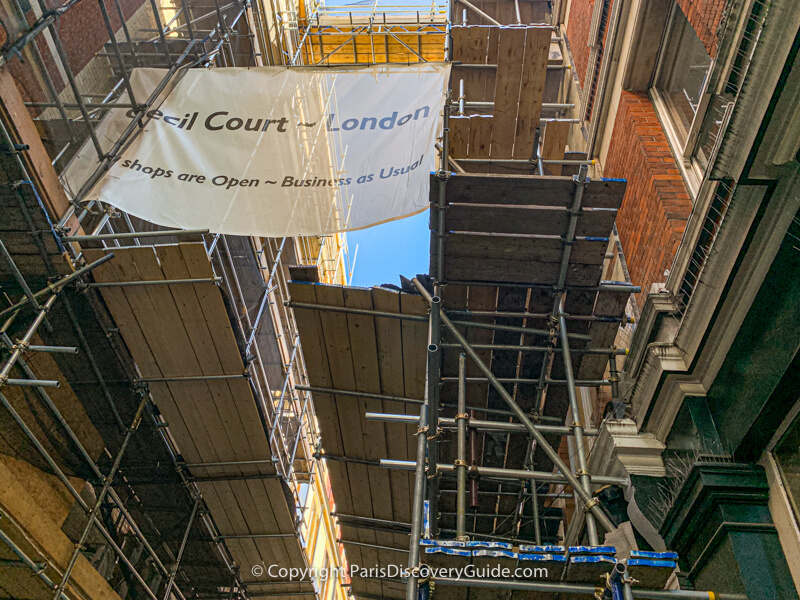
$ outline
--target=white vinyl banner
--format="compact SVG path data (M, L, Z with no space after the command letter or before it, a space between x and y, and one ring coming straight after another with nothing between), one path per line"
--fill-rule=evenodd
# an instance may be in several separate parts
M425 64L410 66L343 68L285 68L281 67L190 69L147 113L146 125L83 200L99 200L138 217L163 226L190 229L208 229L215 233L274 237L323 234L357 229L420 212L428 207L429 174L434 168L434 147L440 124L450 65ZM78 191L100 164L93 144L87 142L64 173L66 190ZM123 108L111 110L96 130L106 152L132 122L133 111ZM134 69L131 80L136 102L147 100L166 73L163 69ZM126 94L120 102L130 104Z

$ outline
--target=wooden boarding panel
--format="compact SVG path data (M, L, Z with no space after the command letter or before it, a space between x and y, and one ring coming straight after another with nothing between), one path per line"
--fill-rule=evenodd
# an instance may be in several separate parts
M555 207L545 207L531 206L525 207L464 204L455 204L447 207L445 223L447 231L466 232L487 232L505 234L559 235L566 232L569 219L568 210ZM587 210L582 213L575 232L576 236L601 237L608 237L613 229L616 211L602 210L591 211Z
M233 456L229 440L219 433L220 427L215 425L212 415L216 411L208 403L208 396L202 392L203 382L166 383L170 393L162 396L163 404L158 405L166 415L178 413L186 423L191 440L198 449L200 462L218 461ZM181 360L189 360L188 354L177 356L168 339L181 339L180 331L181 319L173 314L168 315L170 328L164 327L159 310L170 311L165 293L170 294L166 285L160 290L149 290L144 286L122 288L146 343L152 352L152 356L165 376L180 376ZM136 258L150 278L158 278L147 270L148 256L142 252L153 252L152 248L143 248L115 252L115 259L107 264L114 272L118 281L134 281L143 279L136 266ZM221 485L208 490L204 496L215 517L224 523L231 520L244 528L244 519L228 487ZM262 560L253 543L242 545L239 558L245 560ZM189 440L175 438L180 449ZM128 330L121 327L123 337L128 344ZM230 500L219 500L217 494L222 498L230 494ZM133 357L137 359L137 352L132 348ZM142 355L147 362L147 352ZM219 471L209 473L217 475Z
M446 261L447 282L470 281L477 281L515 283L552 284L557 284L560 264L556 263L532 262L497 259L474 259L455 258ZM600 279L601 273L600 269L597 265L575 264L569 264L566 280L566 285L597 285Z
M449 119L449 156L455 159L468 157L468 148L470 128L470 117L454 116Z
M547 74L551 33L551 28L526 28L525 51L519 97L519 105L514 142L513 159L529 159L533 155L535 132L539 124Z
M560 237L546 238L533 238L452 233L445 238L445 258L501 259L523 261L534 261L560 263L563 255L564 245ZM604 260L607 241L578 240L573 244L569 262L602 266Z
M631 293L625 292L619 292L601 291L597 293L593 310L593 314L603 316L622 317L625 313L625 309ZM594 322L589 332L592 338L591 345L598 347L610 347L616 339L619 323ZM599 379L605 371L608 363L607 357L587 355L583 360L577 373L579 378L586 378Z
M499 38L501 27L491 27L489 30L487 53L487 64L497 64L497 60L499 49Z
M493 124L493 118L489 116L475 115L470 117L469 158L488 159L489 157L491 135ZM489 164L465 163L465 170L478 173L488 172Z
M352 356L352 346L349 336L346 313L320 310L320 318L325 344L325 348L334 389L356 390ZM338 419L338 426L342 434L344 456L361 460L365 459L365 454L361 421L360 400L351 396L336 397L336 408ZM362 463L350 462L345 463L352 506L352 514L367 517L373 516L370 498L371 491L367 466ZM316 303L333 306L344 306L344 299L341 286L315 285ZM374 543L374 534L365 531L364 539L366 543ZM369 557L373 551L365 548L362 553Z
M501 174L475 175L467 173L455 175L449 179L446 190L448 203L466 203L516 205L532 205L570 207L574 198L575 186L571 177L543 177L532 175L505 175ZM582 208L618 209L624 196L626 185L625 180L608 179L592 180L585 189L581 204ZM474 128L476 131L478 126L472 119L483 119L487 117L472 117L470 127L471 137ZM436 187L431 185L432 193L436 193ZM438 199L433 195L431 199L434 203ZM470 152L472 157L473 147L471 143Z
M427 349L428 341L428 323L424 322L403 320L401 324L401 331L404 387L407 396L414 398L424 398L427 360L427 353L421 349ZM428 311L428 305L422 297L408 294L400 294L400 308L402 312L408 314L425 315ZM419 415L419 406L406 405L406 414ZM408 506L411 507L413 500L413 483L409 487L409 495ZM415 443L411 442L410 447L416 448Z
M556 160L560 160L564 159L567 141L569 135L571 124L567 121L561 121L551 120L546 122L542 144L541 155L542 159ZM544 167L553 175L560 176L562 172L562 165L550 164Z
M371 393L380 393L380 380L375 329L375 320L372 316L348 314L347 318L352 360L355 379L355 390ZM368 412L380 412L383 408L380 400L350 398L351 403L357 408L359 417L358 428L363 434L364 459L372 461L378 461L387 456L386 429L384 423L372 421L367 422L364 415ZM370 492L369 513L375 518L393 520L389 471L376 466L368 466L367 470ZM370 290L358 288L343 288L344 305L351 308L371 310L373 306ZM389 544L392 543L391 534L364 530L363 535L368 542L383 546L386 541L381 537L389 537ZM377 550L365 548L365 553L370 554L377 560Z
M102 293L144 378L231 374L244 373L244 366L219 288L209 284L104 288ZM269 460L271 456L269 443L249 384L243 379L150 383L151 393L168 422L173 436L184 458L191 463L226 461ZM232 535L255 533L290 533L294 531L293 519L280 484L276 479L266 479L208 482L199 484L207 504L222 533ZM93 271L98 281L129 281L210 277L213 273L202 243L114 249L115 259ZM231 541L230 548L238 564L255 561L291 566L302 559L300 546L294 538ZM193 474L199 476L275 475L274 466L268 465L246 471L241 467L195 467ZM94 260L105 252L88 250L86 255Z
M427 323L309 309L295 308L295 312L311 385L400 396L422 397L426 356L418 349L426 345ZM314 393L315 408L318 413L325 452L333 455L326 440L332 439L341 444L339 455L360 460L377 461L386 457L412 461L415 448L411 426L365 421L365 412L382 412L418 414L419 406L357 397ZM413 473L384 469L378 466L327 460L338 511L343 514L410 522ZM293 301L394 312L407 312L424 315L427 308L422 297L376 288L369 290L336 286L293 283L289 285ZM345 539L364 544L375 544L392 548L406 548L408 541L406 534L371 530L344 525ZM396 552L348 544L348 557L351 563L364 566L381 565L397 561ZM396 595L391 582L364 579L356 577L353 582L353 591L390 598Z
M469 34L470 28L463 26L453 26L451 29L451 56L453 61L468 62L466 59L468 51L469 39Z
M403 354L397 350L402 347L402 334L400 320L385 318L376 318L376 336L382 393L395 396L406 396L403 372ZM391 470L390 475L393 510L396 520L402 522L411 522L411 506L406 500L412 496L413 478L410 472ZM414 427L396 425L391 431L393 435L387 435L387 457L405 460L415 460ZM372 292L374 309L385 312L400 312L400 293L381 288L373 288ZM412 414L419 407L400 402L386 401L383 409L392 414Z
M486 64L488 47L489 28L483 27L470 27L469 41L465 63L470 64ZM474 68L466 69L465 86L465 96L473 101L487 101L487 93L486 88L488 77L494 70L484 68L478 69ZM492 78L492 86L494 86L494 78Z
M490 154L492 159L512 158L517 115L520 96L520 87L522 79L522 66L524 57L526 32L523 28L501 29L499 39L497 77L494 98L493 123Z
M467 291L467 310L495 310L497 305L497 288L488 286L470 286ZM486 407L488 403L489 382L468 385L466 391L466 406ZM473 344L489 344L493 342L494 332L486 329L468 328L467 333L467 340ZM483 376L482 372L475 362L467 359L466 368L466 377L479 377ZM479 350L477 352L481 360L486 364L491 366L492 351L488 350ZM477 455L482 457L485 435L477 435L478 442ZM479 419L487 416L479 414Z

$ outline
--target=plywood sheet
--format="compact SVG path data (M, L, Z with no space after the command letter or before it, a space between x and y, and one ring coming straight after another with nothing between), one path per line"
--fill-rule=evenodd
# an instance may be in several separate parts
M328 459L327 464L338 512L343 515L409 523L413 488L413 472L382 469L377 463L383 458L414 460L415 448L412 426L365 421L366 411L416 415L419 409L417 405L345 395L315 393L313 399L319 420L324 453L344 460ZM294 308L311 385L349 391L422 398L425 378L425 353L428 323L313 309ZM289 287L292 301L424 316L428 308L421 297L380 288L366 289L292 282ZM364 566L398 564L398 553L358 544L407 549L408 535L342 522L349 563ZM402 585L356 577L353 582L353 593L394 598L402 597Z
M513 157L517 159L530 159L533 153L535 131L539 124L547 73L551 32L550 28L528 28L526 31L524 57L520 87L519 100L519 107L516 124Z
M574 197L575 186L571 177L543 177L532 175L512 175L492 174L486 175L460 174L449 179L447 187L447 203L468 203L513 205L570 206ZM585 189L581 204L583 208L619 209L626 187L626 181L613 179L601 179L593 181ZM487 117L475 117L472 119L484 119ZM471 121L471 133L474 126ZM474 145L470 144L471 153Z
M494 97L493 124L490 155L492 159L511 158L516 128L517 111L519 106L523 59L524 55L526 34L524 29L520 28L500 30L499 39L497 77Z
M542 141L541 156L543 159L556 160L560 160L564 159L565 152L571 124L567 121L561 121L551 120L546 122ZM544 167L553 175L559 176L562 172L562 165L550 164Z
M294 533L294 520L281 483L271 462L270 445L252 388L245 378L226 380L198 380L148 383L154 401L164 416L184 460L193 465L223 461L267 461L255 466L193 466L191 474L201 479L198 485L222 536L237 536ZM241 375L245 368L220 289L212 283L152 285L102 288L102 294L137 365L143 379L192 377L212 375ZM115 258L93 271L96 280L104 282L207 278L214 275L203 244L178 244L152 247L114 248ZM286 566L301 564L304 559L298 540L294 537L231 539L227 542L237 564L274 564ZM86 250L87 260L97 260L105 250ZM253 579L249 572L242 571L245 580Z

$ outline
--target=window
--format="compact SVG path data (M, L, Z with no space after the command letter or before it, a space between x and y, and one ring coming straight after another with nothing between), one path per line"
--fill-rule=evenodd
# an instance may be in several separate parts
M701 102L706 80L712 61L694 30L677 4L673 10L663 48L655 86L663 101L676 134L682 146L686 145L693 122Z
M773 449L773 455L786 489L789 501L795 514L795 518L800 520L800 512L797 504L800 499L800 419L795 419Z
M671 10L661 48L653 85L651 91L654 103L684 178L693 195L697 194L705 166L705 153L696 151L699 129L707 108L706 91L707 82L713 61L695 31L678 5L674 3Z

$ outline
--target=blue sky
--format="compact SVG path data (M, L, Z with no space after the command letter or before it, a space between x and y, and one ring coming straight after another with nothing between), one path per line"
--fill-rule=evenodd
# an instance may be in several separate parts
M399 285L399 274L411 278L420 273L427 273L429 269L429 252L430 234L428 226L429 211L420 214L347 234L351 261L358 245L358 251L351 285L367 287L388 283Z

